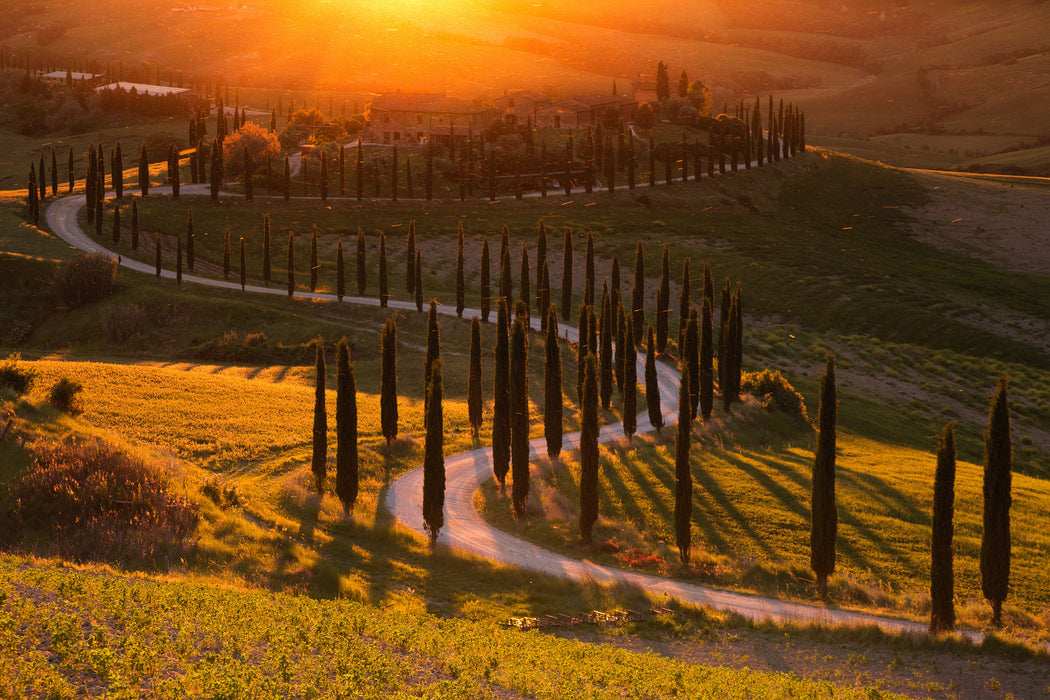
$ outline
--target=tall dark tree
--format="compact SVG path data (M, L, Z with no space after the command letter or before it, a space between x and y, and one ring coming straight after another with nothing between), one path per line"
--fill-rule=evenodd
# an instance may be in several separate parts
M688 323L689 311L691 300L690 259L686 258L683 264L682 278L679 301L679 327L678 344L680 349L684 344L685 329Z
M357 498L359 485L358 452L357 448L358 424L355 372L349 358L349 349L345 337L339 341L337 348L336 451L336 493L342 504L345 517L349 517Z
M295 287L294 264L294 240L292 232L289 232L287 251L287 292L289 297L293 297Z
M512 502L516 514L519 518L524 515L529 493L529 409L528 386L528 327L526 317L520 316L514 321L511 344L510 372L511 432L512 493Z
M28 181L27 196L27 205L29 217L35 225L39 223L39 195L35 170L35 166L31 163ZM92 214L89 218L94 218Z
M633 344L627 342L627 335L630 324L623 305L622 297L613 294L615 309L613 314L614 340L615 344L614 361L614 378L621 395L624 391L626 382L626 347Z
M721 292L719 326L718 345L719 350L718 359L718 376L719 390L725 395L728 383L727 371L731 366L731 361L729 357L726 342L727 337L731 332L731 299L732 295L730 279L726 278Z
M386 277L386 231L379 231L379 305L385 309L387 302L391 299L390 286ZM422 294L416 294L416 311L423 311Z
M424 368L424 405L430 399L426 390L431 380L434 363L440 359L440 335L437 311L437 304L435 300L431 300L428 312L426 354Z
M539 231L537 237L536 262L536 296L535 301L538 315L546 319L547 305L541 298L543 291L543 283L542 279L543 267L547 259L547 239L546 228L542 218L539 223Z
M705 295L702 300L700 327L699 369L700 385L699 401L701 418L705 422L709 421L712 411L714 390L713 359L713 317L712 300Z
M434 364L428 390L427 406L425 419L426 427L424 454L423 511L425 529L430 539L431 547L435 545L444 521L443 514L445 483L445 469L443 453L444 443L442 369L440 358Z
M500 297L505 301L509 308L513 303L512 275L511 266L511 261L509 251L508 237L505 232L501 243L500 262Z
M471 318L471 337L468 378L468 416L474 438L478 437L483 418L483 396L480 322L477 316Z
M51 149L51 193L53 197L57 195L59 178L58 173L57 153L53 146ZM122 189L121 194L117 196L122 196Z
M1002 627L1002 605L1008 594L1011 552L1010 524L1012 453L1008 399L1008 377L1002 376L999 381L997 390L992 402L985 439L985 458L983 488L984 505L983 532L980 563L983 596L992 604L993 614L992 624L998 627Z
M381 339L381 430L386 441L388 450L398 433L397 376L397 340L396 319L392 316L387 318L383 328Z
M682 375L687 379L688 385L687 394L690 420L694 420L697 416L701 390L700 384L701 378L699 355L699 323L697 311L695 305L691 305L689 322L687 326L686 339L682 361L687 371Z
M149 164L147 151L144 142L140 150L138 171L140 195L143 197L147 197L149 193Z
M622 423L624 433L630 441L637 429L637 351L634 343L625 343L624 374L624 379L622 387L623 405ZM621 303L620 311L622 314L623 310Z
M406 242L406 286L409 296L414 295L415 289L415 259L416 247L415 222L414 220L409 223L409 231Z
M595 303L595 271L594 244L592 232L588 231L585 264L585 281L584 298L583 305L592 307Z
M338 301L341 302L345 294L345 268L343 244L341 236L337 244L337 259L336 263L337 271L336 292Z
M820 398L817 441L812 478L811 515L811 567L816 574L818 595L826 599L828 592L828 577L834 572L836 555L837 513L835 490L835 467L837 400L834 357L828 355L826 367L820 378Z
M317 287L319 270L318 251L318 237L316 225L313 225L311 233L311 248L310 271L310 284L311 292L316 292Z
M657 67L656 90L658 100L667 100L670 96L670 84L668 70L667 66L660 60Z
M423 298L422 275L422 267L421 250L416 250L416 259L415 272L416 276L415 289L415 298L417 309L417 311L422 311Z
M657 295L656 322L657 350L661 353L665 351L668 337L668 320L670 301L669 245L665 243L663 248L662 269L660 284Z
M489 244L486 236L484 236L482 245L480 267L480 293L481 315L483 322L488 323L491 304L491 289L490 278L491 270Z
M545 256L541 265L539 287L537 296L538 300L538 311L541 315L541 331L546 332L549 326L549 315L542 310L549 308L551 301L550 279L548 263ZM557 323L555 323L555 333L557 333Z
M932 634L953 630L955 625L953 557L954 511L956 463L956 450L954 430L954 423L949 423L938 437L937 463L935 476L932 521L931 564L931 617L930 630Z
M674 515L676 542L682 564L687 564L690 558L692 507L692 479L690 465L691 425L686 368L683 364L680 381L679 398L679 407L675 456L675 508ZM690 324L694 323L691 317Z
M268 213L263 215L263 279L265 285L269 285L271 278L271 242L270 217ZM340 254L343 253L340 246Z
M636 247L636 255L634 277L634 286L632 290L632 307L633 335L632 342L640 342L645 320L644 307L644 291L645 287L644 258L642 244L640 240Z
M366 255L365 236L363 230L359 228L357 240L356 257L356 283L358 296L364 296L366 289Z
M327 415L325 401L326 373L324 346L323 340L319 337L315 343L315 395L314 416L312 440L312 453L311 470L314 476L317 494L323 494L327 468Z
M610 409L613 385L612 305L607 283L603 282L603 288L600 326L599 365L599 393L601 405L606 410Z
M171 150L171 164L169 168L169 177L172 190L172 195L173 199L178 200L180 196L180 189L181 185L179 163L179 155L178 151L172 143ZM246 200L252 201L253 196L251 179L246 176L245 184L246 190ZM121 173L121 190L123 187L122 180L123 176ZM249 160L246 156L245 160L247 164Z
M645 379L647 411L651 425L658 431L663 427L663 419L655 353L655 334L653 329L650 325L647 330L645 373Z
M223 254L223 271L224 279L228 280L232 267L232 260L231 241L230 230L227 226L224 233Z
M521 242L521 254L519 275L520 283L520 303L524 305L526 316L526 321L531 313L531 306L532 302L531 297L530 282L531 274L527 247L524 241Z
M547 332L545 336L544 412L544 430L548 456L552 461L560 456L563 439L563 409L561 353L558 337L558 319L557 308L553 303L547 306Z
M613 302L614 308L618 308L622 303L621 276L618 256L615 252L612 257L611 272L611 286L610 290L613 297ZM614 333L618 342L623 332L619 325L619 317L614 318L615 324Z
M492 439L493 443L493 465L494 475L501 489L505 488L506 475L509 469L511 433L510 420L510 385L509 319L509 314L505 300L500 298L497 303L497 319L496 340L494 354L494 373L493 390L494 398Z
M582 403L583 397L583 386L584 380L585 362L588 352L588 341L590 318L592 307L581 305L579 310L577 332L578 337L577 348L577 400Z
M565 227L564 231L563 260L563 275L561 291L561 318L566 321L570 321L572 304L573 270L572 233L570 227Z
M461 318L465 307L465 290L464 267L464 234L461 223L458 232L456 269L456 306L457 316Z
M581 435L580 440L580 535L583 542L588 545L592 541L593 527L598 515L599 452L598 448L599 426L597 371L596 357L592 354L588 354L584 363L584 372L583 393L580 408Z

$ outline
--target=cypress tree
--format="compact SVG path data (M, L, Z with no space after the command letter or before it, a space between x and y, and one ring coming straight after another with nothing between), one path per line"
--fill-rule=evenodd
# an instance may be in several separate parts
M985 458L983 488L984 503L983 532L980 563L983 596L992 604L993 614L992 625L1002 627L1002 605L1008 594L1011 552L1010 524L1012 452L1008 398L1008 377L1004 376L999 379L997 391L991 405L985 439Z
M431 380L428 387L426 418L426 432L424 454L423 511L425 529L430 539L431 547L435 546L440 530L444 523L443 513L445 482L445 472L443 452L443 439L444 435L442 397L442 373L441 360L437 359L433 365Z
M422 279L422 269L421 250L416 250L416 259L415 272L416 276L415 289L415 298L417 309L417 311L422 311L423 298Z
M323 341L319 336L315 343L315 399L312 444L312 456L311 469L314 476L317 493L323 495L327 466L327 416L325 402L326 371Z
M573 274L572 234L570 227L565 227L564 231L563 260L563 277L561 291L561 318L567 321L570 319L572 300Z
M457 316L462 318L463 312L465 308L465 291L464 268L464 234L461 224L458 233L456 268L456 306Z
M585 362L588 351L589 317L591 307L581 305L579 310L577 332L578 336L577 349L577 398L578 402L582 402L583 398L583 387L585 366Z
M584 305L592 307L595 303L595 270L593 232L588 231L585 264L585 278Z
M580 530L582 543L591 543L593 526L598 517L598 496L599 462L598 440L599 436L598 415L597 363L594 354L588 354L584 363L583 397L581 401L580 412L581 433L580 440Z
M294 244L293 234L289 232L287 252L287 284L288 296L291 297L294 295L295 282L294 275L294 251L293 242Z
M194 249L194 241L195 237L193 227L193 216L191 210L188 215L187 226L187 266L189 270L193 271L195 262ZM133 226L133 248L137 240L137 232Z
M626 380L626 349L628 345L625 334L629 325L623 305L622 298L613 294L613 301L615 305L613 314L614 340L615 345L614 360L614 378L621 395L624 391Z
M687 370L684 375L688 380L688 390L687 394L689 407L689 417L691 421L697 417L700 395L699 330L698 316L695 305L691 305L689 322L687 326L686 341L683 356L683 363Z
M524 305L527 325L531 311L530 268L528 254L526 245L523 240L521 244L521 256L519 277L520 279L520 303Z
M931 617L930 634L953 630L955 625L953 557L952 545L954 529L953 521L955 493L956 454L954 423L949 423L938 437L937 463L934 487L931 554Z
M675 450L675 508L674 515L676 542L682 564L688 564L690 557L692 505L692 479L690 465L691 420L690 416L687 369L683 363L680 381L677 434ZM693 324L692 317L689 325Z
M247 280L246 259L244 238L240 236L240 244L239 257L240 267L239 271L240 275L240 282L243 292L245 288Z
M356 382L354 368L349 359L349 350L345 337L337 344L337 379L336 424L337 449L336 456L336 493L342 504L345 517L349 517L357 498L359 485L357 439L358 435L358 421L356 395Z
M143 197L147 197L149 193L149 165L147 151L144 142L140 148L139 173L138 172L140 195Z
M364 296L366 289L366 257L365 238L363 230L359 227L356 252L356 283L358 296Z
M416 251L415 234L415 220L409 222L409 231L406 243L406 281L407 291L410 296L414 294L415 290L415 255Z
M223 269L224 279L228 280L232 267L230 236L230 229L227 227L224 234L223 263Z
M36 225L39 221L38 206L37 202L39 197L36 180L35 167L31 162L28 182L27 193L27 207L30 220Z
M691 300L690 259L687 257L683 263L682 278L679 301L679 328L678 343L680 351L684 344L685 330L688 323L689 311Z
M650 325L647 330L645 373L646 396L648 417L653 428L659 431L663 425L663 417L662 413L655 354L655 334L653 329Z
M379 298L381 307L385 308L388 304L389 295L388 290L387 265L386 252L386 239L385 232L380 231L380 238L379 275ZM419 311L423 311L419 303L417 298L417 306Z
M510 360L508 331L509 319L507 305L504 299L500 298L497 304L497 334L494 353L494 379L493 383L494 401L494 410L492 436L493 446L493 466L495 478L501 489L505 489L505 478L509 469L511 432L510 421Z
M483 400L480 322L477 316L471 318L471 338L469 362L468 387L468 415L474 439L478 437L483 418Z
M548 264L546 257L544 257L540 270L540 279L538 291L538 302L537 307L538 311L541 315L541 331L546 332L549 326L549 315L542 311L551 305L550 278ZM555 334L557 331L557 319L555 319Z
M820 398L817 443L815 453L812 482L811 527L811 566L816 575L818 593L822 599L826 599L828 592L828 578L834 571L836 554L837 512L835 492L835 457L837 405L834 356L828 355L826 367L820 378Z
M699 398L701 419L706 423L710 418L713 406L713 331L712 320L713 310L710 298L705 295L702 300L700 335L699 361L700 365L700 393Z
M396 321L394 317L388 317L384 325L381 338L381 430L389 449L398 432L397 379L397 340Z
M51 187L52 197L57 196L58 184L58 173L57 154L55 148L51 147ZM119 147L119 141L118 143L118 149Z
M311 292L316 292L319 270L318 254L317 231L316 225L313 225L311 233L311 274L310 276Z
M544 431L549 459L554 460L560 456L563 439L562 429L563 415L562 376L561 353L558 337L558 318L556 305L548 304L547 311L547 330L545 338L544 411Z
M606 410L610 409L613 384L612 329L612 306L607 284L603 282L602 309L600 336L599 365L599 394L602 407Z
M541 217L539 224L539 229L537 237L536 262L536 296L535 300L537 311L541 318L546 319L547 311L547 304L543 302L541 297L543 293L543 267L547 259L547 238L545 225Z
M500 296L509 307L511 306L513 292L512 285L511 262L509 252L508 235L505 228L501 243L500 260Z
M121 234L121 223L120 206L114 206L113 213L113 225L112 234L114 247L115 246L119 245Z
M484 236L482 245L480 269L480 297L482 321L488 323L491 304L490 269L490 254L487 236Z
M433 367L434 363L440 359L440 339L436 301L431 300L428 311L426 352L424 368L424 403L429 400L429 395L427 389L431 380Z
M722 371L724 382L722 392L724 410L729 413L732 403L736 401L739 393L740 373L740 364L738 355L740 332L739 293L731 292L730 303L724 350L725 366Z
M341 237L337 245L337 281L336 288L337 298L340 303L345 295L345 280L344 259L343 242Z
M726 277L721 294L720 319L718 342L719 352L718 372L719 390L725 395L728 383L727 370L732 364L727 354L726 339L730 331L731 319L730 311L731 303L731 293L730 280Z
M264 284L269 285L271 277L271 247L270 218L269 214L264 214L263 221L263 274ZM341 240L339 253L342 255Z
M287 201L290 199L291 187L291 174L289 157L286 154L284 161L283 181L282 190L284 200Z
M517 517L524 515L529 493L529 411L528 388L528 356L527 321L525 316L519 316L514 322L511 346L510 370L511 374L510 391L512 417L511 422L512 490L512 502Z
M622 384L623 404L623 410L622 421L624 433L630 441L637 429L637 353L635 344L629 343L624 346L625 353L624 362L624 380ZM622 304L619 309L622 311Z
M660 285L658 289L657 297L656 320L657 350L661 353L665 351L668 337L668 318L670 301L669 274L669 246L665 243L663 248L662 269Z
M640 342L642 331L644 327L644 288L645 284L644 267L644 257L642 244L639 240L636 247L635 274L634 286L632 290L632 303L633 337L630 342Z
M615 252L613 255L611 269L611 289L613 306L618 309L622 304L621 277L618 256ZM624 331L620 328L620 315L614 316L614 333L618 343Z

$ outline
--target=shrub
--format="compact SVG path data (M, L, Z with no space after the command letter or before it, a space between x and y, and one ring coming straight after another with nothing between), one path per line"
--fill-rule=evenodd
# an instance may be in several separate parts
M0 366L0 386L9 388L19 395L24 395L31 389L36 377L36 371L21 364L20 354L16 353L8 356Z
M757 372L745 372L741 379L741 391L756 396L762 400L762 405L768 410L779 410L800 421L808 423L808 417L803 398L783 376L779 370L764 369Z
M79 396L84 386L63 376L49 389L48 402L57 409L74 416L84 412Z
M54 286L60 306L72 309L87 303L101 299L109 295L112 291L116 276L117 261L103 254L91 254L87 255L79 255L58 267L54 279Z
M110 560L165 565L184 556L188 547L187 539L195 529L198 521L198 506L190 500L171 493L168 475L98 440L67 441L36 443L32 449L34 465L13 485L0 512L0 542L51 556L55 555L75 560Z
M199 487L200 493L206 497L222 509L225 510L230 507L240 505L241 500L239 495L235 486L226 484L221 482L216 478L212 478Z
M143 333L147 323L147 315L141 306L133 304L126 304L114 308L106 316L103 321L103 328L107 339L113 344L124 345L132 338Z

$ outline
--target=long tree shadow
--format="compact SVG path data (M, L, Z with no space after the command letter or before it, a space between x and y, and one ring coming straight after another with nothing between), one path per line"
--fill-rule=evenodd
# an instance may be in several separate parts
M759 549L769 558L777 558L777 554L767 541L753 526L750 519L735 505L720 484L713 478L706 469L693 470L694 482L699 484L721 511L730 516L736 523L738 529ZM711 515L715 515L714 510L707 510Z
M927 526L931 525L931 515L917 506L914 500L882 478L869 473L860 472L843 468L839 468L837 476L841 484L848 485L859 492L864 492L870 500L876 501L885 507L885 514L890 517Z

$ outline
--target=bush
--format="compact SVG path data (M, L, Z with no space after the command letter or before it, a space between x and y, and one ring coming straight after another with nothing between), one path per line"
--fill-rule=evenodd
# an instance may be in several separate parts
M58 556L75 560L107 560L164 565L184 556L188 547L187 539L195 529L198 521L198 506L190 500L171 493L168 475L98 440L36 443L33 449L33 466L12 487L0 512L0 543L18 545L43 555Z
M21 356L17 353L8 356L0 366L0 386L9 388L19 395L24 395L31 389L36 377L36 371L20 364Z
M72 309L106 297L111 293L115 282L117 267L117 260L103 254L77 255L69 261L59 266L55 274L54 281L55 292L60 306Z
M133 338L143 333L147 324L147 314L141 306L134 304L128 304L115 307L107 314L103 321L103 328L107 339L112 343L119 345L123 345Z
M83 386L79 383L62 376L52 387L48 396L48 402L57 409L74 416L78 415L84 411L79 396Z
M768 410L779 410L803 423L808 423L808 417L803 398L782 375L779 370L764 369L757 372L745 372L741 378L741 391L756 396L762 400L762 405Z

